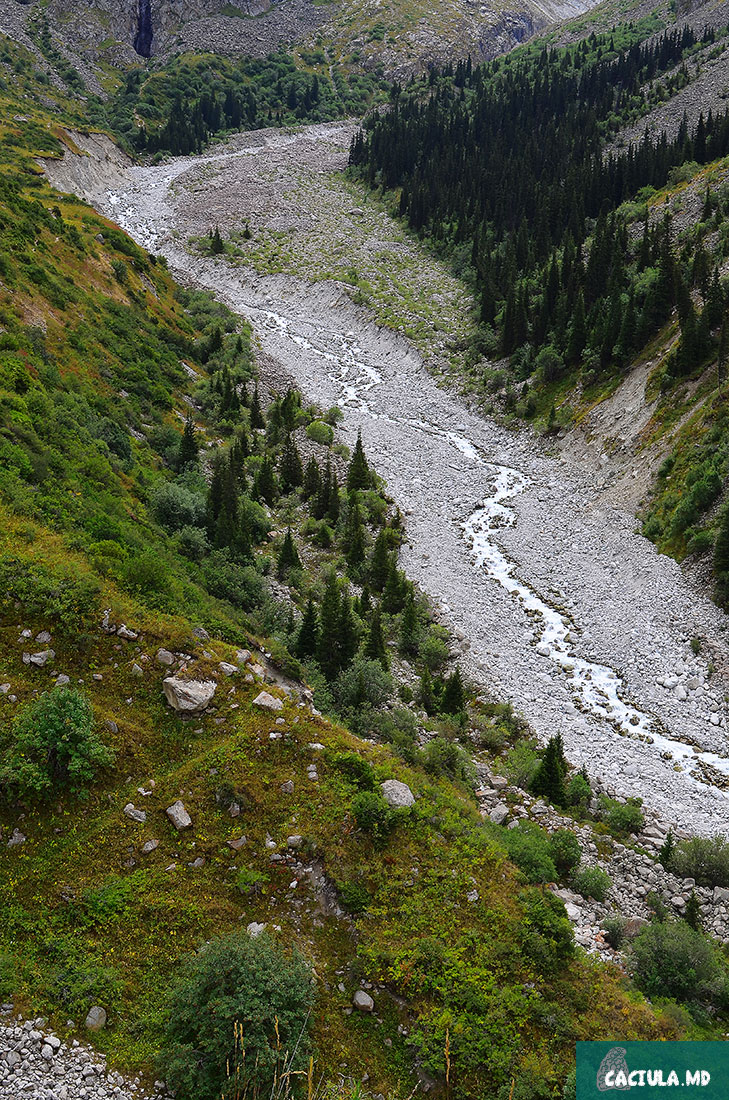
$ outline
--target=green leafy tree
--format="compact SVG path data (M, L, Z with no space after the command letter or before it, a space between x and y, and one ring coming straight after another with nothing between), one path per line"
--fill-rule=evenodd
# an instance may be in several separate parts
M683 1002L710 1003L724 1001L727 989L727 976L726 965L717 946L701 933L693 929L684 921L665 920L652 922L640 931L634 942L630 957L630 965L636 985L651 998L668 997Z
M239 933L211 940L183 966L167 1005L166 1036L160 1063L169 1084L181 1095L201 1100L218 1100L244 1094L268 1095L284 1051L293 1072L305 1070L309 1059L308 1020L314 997L311 971L299 953L284 954L265 933L255 938Z
M94 717L90 702L80 691L68 688L56 688L50 692L46 692L20 710L13 720L11 746L4 754L1 771L3 784L20 797L39 795L43 796L66 792L78 796L83 796L99 770L113 764L114 754L100 739L94 728Z

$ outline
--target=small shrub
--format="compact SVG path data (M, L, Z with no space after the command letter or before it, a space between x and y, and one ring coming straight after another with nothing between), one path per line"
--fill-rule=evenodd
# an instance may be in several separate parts
M321 445L330 446L334 438L334 433L332 427L327 423L321 420L316 420L309 424L306 430L306 434L309 439Z
M627 923L626 919L618 914L605 918L602 926L604 931L605 939L611 948L618 951L625 941L626 927Z
M522 741L509 750L505 760L505 768L506 774L511 783L523 789L528 788L535 774L539 761L539 755L528 742Z
M630 798L624 803L618 801L603 795L600 800L600 817L614 834L619 835L634 834L640 832L646 822L641 810L641 799Z
M114 758L113 751L103 744L94 730L94 719L90 701L76 689L57 688L44 694L17 713L12 726L12 745L6 754L1 772L3 781L20 796L48 794L65 791L78 796L82 796L100 768L110 765Z
M696 837L688 840L678 842L673 849L670 858L670 868L677 875L682 878L693 877L698 885L712 887L729 885L729 844L724 837L718 836L713 838Z
M576 872L573 879L573 884L578 893L587 898L592 898L598 901L604 901L611 884L610 877L601 868L585 867Z
M352 811L358 828L364 832L368 833L378 840L382 840L391 832L395 822L395 815L379 792L365 790L358 793L352 801Z
M371 903L371 897L367 888L359 882L351 881L340 884L337 889L343 907L350 913L354 915L358 915L364 913Z
M568 805L585 811L589 804L592 793L589 782L580 771L570 779L566 789L566 800Z
M276 1037L295 1071L307 1068L309 1047L306 1027L314 993L310 971L299 953L285 954L264 933L255 939L238 933L212 940L188 961L169 999L166 1028L166 1041L160 1060L167 1081L181 1096L194 1096L196 1100L219 1100L229 1080L233 1078L243 1094L268 1087L280 1058ZM236 1045L236 1028L241 1039Z
M447 776L448 778L460 780L470 785L475 785L476 774L469 755L456 743L443 737L436 737L426 745L421 757L424 769L433 776Z
M370 763L355 752L342 752L333 757L332 762L333 766L344 775L361 790L373 790L375 786L374 772Z
M581 857L581 848L576 836L567 829L557 829L550 839L550 854L560 875L566 876L578 865Z
M338 675L333 685L333 694L339 712L360 711L364 708L375 708L381 706L391 694L393 690L393 681L378 660L370 660L358 654L349 666Z
M719 950L705 935L689 927L684 921L668 921L650 923L636 937L631 952L630 963L636 985L650 997L667 997L690 1002L715 1002L726 996L727 982L726 967Z
M557 878L557 872L551 853L549 837L536 823L521 821L514 829L506 830L503 838L509 857L523 873L529 882L534 883L553 881Z

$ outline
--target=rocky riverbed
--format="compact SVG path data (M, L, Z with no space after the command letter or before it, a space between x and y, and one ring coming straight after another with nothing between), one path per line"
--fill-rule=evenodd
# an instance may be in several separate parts
M416 347L401 334L376 322L340 281L285 273L262 274L239 260L205 257L185 243L218 223L224 236L244 219L273 223L291 204L276 182L286 161L312 177L312 186L300 193L301 217L309 217L310 249L327 250L316 226L325 223L327 173L345 166L352 126L334 123L289 134L273 131L244 135L205 156L151 167L128 167L110 182L108 162L94 187L85 164L84 193L144 245L165 255L179 277L210 289L252 322L260 347L281 364L313 401L343 409L342 435L350 443L361 427L367 451L407 518L409 544L403 557L408 573L431 597L462 646L462 663L477 681L516 704L543 738L561 730L569 757L623 795L636 795L673 826L707 834L729 830L729 758L725 678L727 617L689 585L678 566L637 533L635 517L612 503L603 468L554 454L539 440L486 419L437 379L438 355L429 356L430 371ZM71 187L83 159L69 156L50 173L60 186ZM411 241L407 247L421 269L434 264Z

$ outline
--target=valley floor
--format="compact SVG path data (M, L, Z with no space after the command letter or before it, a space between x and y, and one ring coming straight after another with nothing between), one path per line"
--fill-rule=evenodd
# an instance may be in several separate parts
M636 795L674 826L701 833L729 832L729 763L726 722L727 617L688 584L678 565L636 532L635 516L611 504L603 475L565 454L557 457L526 432L516 433L477 414L428 367L452 370L457 336L472 322L466 290L373 205L365 210L340 171L346 164L352 125L335 124L289 133L273 131L241 135L207 155L150 167L122 167L98 159L96 176L88 159L72 156L48 167L52 182L65 189L77 188L146 247L165 255L178 277L206 287L251 321L261 348L281 364L311 400L343 409L342 436L351 443L360 427L367 452L407 519L409 543L403 559L408 572L433 599L462 644L464 666L482 686L512 701L544 738L561 730L569 758L625 795ZM242 239L230 256L209 257L186 244L218 224L225 239L249 222L253 232L250 246ZM388 277L399 312L386 317ZM359 281L366 285L358 306L352 299Z

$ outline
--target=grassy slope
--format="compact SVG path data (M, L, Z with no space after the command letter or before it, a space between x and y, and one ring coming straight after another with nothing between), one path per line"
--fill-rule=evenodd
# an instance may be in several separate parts
M262 918L280 926L282 940L299 942L316 967L320 993L315 1029L322 1073L370 1073L371 1088L408 1096L413 1084L413 1038L432 1072L443 1072L445 1032L450 1032L454 1095L486 1097L513 1075L557 1084L568 1068L574 1039L609 1034L646 1037L674 1033L623 988L621 976L572 953L570 928L559 905L539 888L525 886L503 856L497 831L485 829L468 790L409 768L391 754L288 703L282 741L270 741L271 720L250 706L259 686L234 680L234 695L216 667L251 637L244 613L212 599L145 509L149 487L169 475L146 439L178 422L191 384L179 356L201 339L166 273L83 204L55 195L38 176L31 154L59 150L46 116L27 98L22 110L34 123L16 123L17 101L4 89L2 105L2 269L0 383L3 446L0 653L3 677L21 704L50 685L49 670L23 665L20 629L52 631L55 668L84 683L104 732L119 754L85 801L2 808L4 837L19 826L28 841L4 852L0 863L2 998L14 994L23 1008L47 1012L61 1028L98 1000L110 1010L110 1027L96 1038L115 1063L152 1072L163 1018L163 995L182 958L213 933ZM355 829L350 811L354 789L335 767L331 754L350 748L373 762L378 779L397 774L420 796L416 807L381 847ZM306 838L305 866L320 864L332 881L367 887L367 915L343 922L325 914L308 880L270 863L266 835L281 845L293 831ZM158 646L192 654L193 669L220 677L216 713L198 721L179 722L162 702ZM114 547L162 561L164 580L140 594L114 555ZM378 984L376 1014L367 1018L344 1012L361 977ZM141 633L137 641L124 641L99 630L103 607ZM194 819L189 834L176 835L163 810L181 796ZM127 459L108 448L118 438L106 422L140 430ZM224 784L237 790L244 810L235 822L215 802ZM255 870L263 879L259 897L241 894L234 868ZM135 825L121 811L129 800L148 811L146 826ZM4 741L15 703L1 696ZM249 842L235 855L225 842L243 831ZM203 646L191 631L201 621L214 637ZM153 855L142 856L141 843L153 836L161 841ZM320 780L310 785L305 767L316 758ZM278 788L291 778L295 793L285 799ZM316 740L326 747L318 756L307 746ZM201 854L204 867L188 867Z

